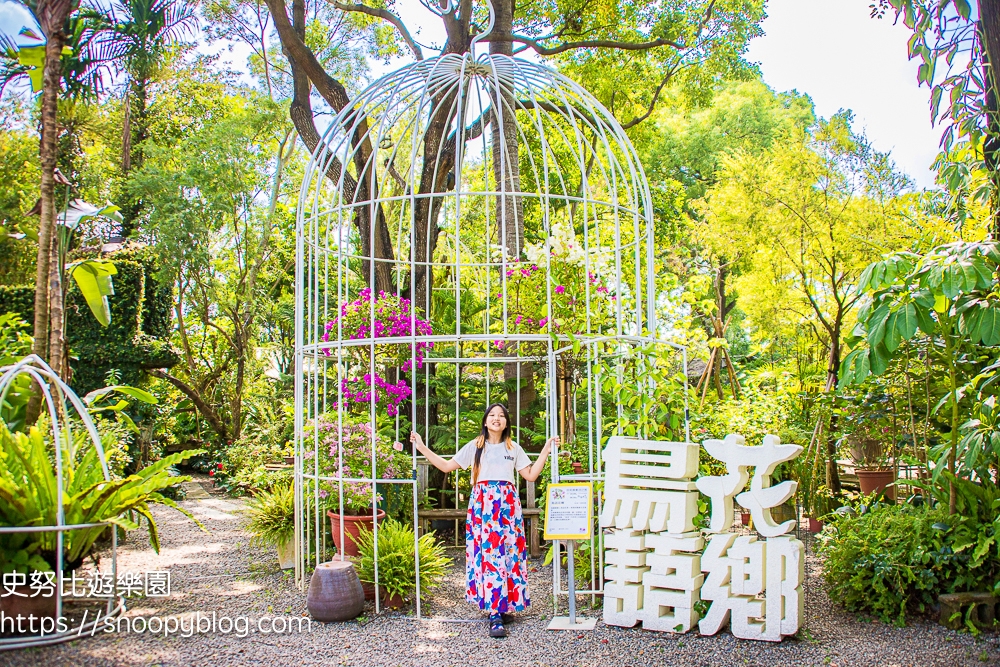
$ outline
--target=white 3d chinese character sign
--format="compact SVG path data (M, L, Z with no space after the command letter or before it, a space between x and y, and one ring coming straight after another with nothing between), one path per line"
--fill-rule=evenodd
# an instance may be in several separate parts
M730 434L723 440L707 440L703 445L710 455L726 464L727 475L694 478L698 472L700 448L697 444L640 440L612 436L603 456L606 463L605 504L599 523L612 531L605 538L604 623L631 628L641 621L643 629L687 633L696 623L701 634L715 634L728 622L738 638L775 641L798 631L803 605L802 591L804 552L802 543L786 534L795 527L795 520L776 524L769 511L793 497L797 483L789 480L773 486L770 479L777 465L801 454L802 446L782 444L777 436L766 435L762 446L745 446L743 437ZM754 527L766 540L728 532L733 522L733 499L752 514ZM711 521L706 532L694 526L699 490L711 499ZM702 600L708 608L700 619L695 605Z

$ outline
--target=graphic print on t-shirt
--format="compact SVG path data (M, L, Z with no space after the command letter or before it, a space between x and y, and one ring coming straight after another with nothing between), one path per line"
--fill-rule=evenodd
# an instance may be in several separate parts
M514 483L514 472L530 465L531 461L520 446L514 442L511 449L507 449L506 443L486 443L480 459L480 469L477 481L506 481ZM454 460L464 469L468 468L474 463L476 452L476 440L468 442L455 456Z

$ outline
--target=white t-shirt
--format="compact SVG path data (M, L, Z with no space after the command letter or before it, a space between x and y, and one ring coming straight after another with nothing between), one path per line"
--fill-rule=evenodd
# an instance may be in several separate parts
M521 446L512 441L512 448L508 450L505 442L495 443L486 442L481 456L479 474L476 481L506 481L514 484L514 474L516 470L520 470L532 464ZM472 440L464 446L453 458L463 469L467 469L475 462L476 448L476 441Z

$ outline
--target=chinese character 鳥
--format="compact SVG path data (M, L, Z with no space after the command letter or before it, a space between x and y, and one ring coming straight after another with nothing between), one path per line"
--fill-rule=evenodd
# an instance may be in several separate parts
M694 530L693 520L697 512L697 489L691 480L698 472L699 448L698 444L651 441L615 436L610 439L604 454L606 467L605 482L605 503L600 519L600 526L656 532L682 533Z
M148 597L168 597L170 594L170 576L169 572L163 571L152 571L146 573L146 588L145 592Z
M795 526L795 520L776 525L769 512L795 494L796 482L787 481L771 486L771 475L778 464L794 459L804 449L797 445L782 445L776 436L766 435L762 446L746 446L744 438L730 434L723 440L706 440L705 450L726 465L726 474L691 480L698 472L699 446L688 443L658 442L612 436L603 455L606 463L605 503L600 519L601 526L611 530L605 537L604 622L610 625L630 627L641 621L644 629L685 633L697 624L701 634L714 634L727 624L738 638L774 641L798 631L803 605L801 589L805 554L801 541L783 535ZM755 528L766 540L731 533L734 499L752 513ZM698 514L698 489L711 500L710 535L709 544L694 524ZM707 614L699 620L696 604L701 601L708 603Z

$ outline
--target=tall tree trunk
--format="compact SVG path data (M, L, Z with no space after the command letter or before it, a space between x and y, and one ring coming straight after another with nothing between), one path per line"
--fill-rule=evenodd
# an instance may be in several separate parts
M33 352L50 361L50 278L52 271L50 266L56 244L55 221L56 214L55 173L57 161L57 137L58 133L57 106L60 93L61 69L61 53L65 38L62 28L66 17L53 16L40 18L46 38L42 99L40 156L41 170L40 199L40 211L34 309L34 332Z
M281 42L283 52L288 59L293 79L293 97L289 113L299 135L310 152L314 151L320 139L313 117L309 96L313 87L334 110L339 112L350 103L346 89L342 84L327 73L304 41L306 20L305 0L293 0L291 22L284 0L266 0ZM382 207L377 204L373 220L368 206L358 207L355 220L361 242L361 256L377 258L374 268L375 279L372 288L376 291L395 292L392 268L394 256L391 237ZM371 188L371 175L367 170L373 148L368 137L366 121L362 120L358 125L355 141L357 150L353 151L358 174L357 181L349 174L344 174L344 202L369 201L378 196L377 190ZM334 183L339 183L344 167L337 159L328 161L326 175ZM362 273L368 281L371 269L368 260L362 260ZM373 233L370 225L375 225Z
M49 285L49 326L50 330L49 339L49 364L63 379L67 381L66 366L66 357L64 329L65 321L63 279L60 259L59 234L54 225L50 246L49 273L48 279Z
M827 451L826 482L828 488L831 492L836 494L841 492L841 482L837 462L837 441L836 434L838 417L836 413L832 413L830 420L830 426L828 430L826 446ZM841 327L841 317L839 313L831 332L831 338L826 387L825 392L835 392L839 379L839 371L841 359L840 333Z
M57 108L61 85L61 56L65 41L64 26L73 4L67 0L43 0L37 4L35 14L46 40L42 97L40 156L41 171L40 194L40 216L39 221L33 332L33 353L51 362L49 346L49 300L52 247L55 243L55 172L58 157L57 146L58 127ZM34 392L27 407L27 423L34 423L41 411L41 392Z
M140 74L129 82L125 103L125 115L123 127L123 160L122 171L125 178L133 170L141 167L144 161L144 143L148 136L148 91L149 79L144 75ZM122 209L121 237L128 239L135 233L142 210L142 199L126 193Z
M495 203L498 239L505 249L509 260L520 259L524 243L523 200L520 195L519 156L519 140L514 96L507 91L493 91L494 116L490 125L494 182L499 194ZM504 375L508 398L507 402L513 424L522 427L530 426L529 417L525 413L535 401L537 393L532 362L513 362L504 364ZM513 42L509 40L513 28L514 0L495 0L494 5L495 21L492 35L496 37L488 43L491 55L513 56ZM519 347L515 346L507 349L519 354Z

